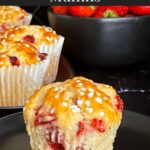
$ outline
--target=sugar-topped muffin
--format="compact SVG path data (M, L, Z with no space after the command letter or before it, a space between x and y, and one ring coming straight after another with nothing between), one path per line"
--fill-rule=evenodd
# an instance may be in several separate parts
M0 84L0 106L22 106L24 105L26 100L33 94L35 90L42 86L44 82L44 78L47 70L49 61L46 53L40 53L36 47L30 43L26 42L22 42L18 41L14 42L5 42L3 41L0 45L0 82L1 80Z
M115 90L110 86L96 83L83 77L75 77L75 78L61 82L55 83L45 86L38 90L30 97L25 106L23 112L26 125L28 133L30 137L30 141L32 150L113 150L113 144L116 134L116 132L121 122L122 115L123 103L121 99L117 94Z
M38 63L40 60L38 53L38 51L36 47L28 43L22 42L12 42L10 43L1 43L0 48L0 68L4 66L8 67L11 66L12 66L29 65Z
M54 42L58 37L58 36L55 31L53 31L50 27L35 25L30 25L28 26L21 26L8 29L5 33L1 34L2 39L5 39L7 41L22 41L29 42L37 46L39 46L43 44L50 44Z
M28 13L20 7L16 6L0 6L0 32L2 32L11 27L12 26L17 25L18 21L19 23L21 19L22 21L23 19L28 17L30 14Z
M45 75L44 85L55 81L59 64L59 60L61 53L62 48L64 40L64 37L61 36L56 34L56 32L49 27L36 25L30 25L28 26L22 26L14 27L9 29L5 32L0 34L0 41L3 42L3 41L10 42L18 41L27 42L32 44L37 47L40 53L45 53L48 55L49 59L49 63L48 67L47 72Z

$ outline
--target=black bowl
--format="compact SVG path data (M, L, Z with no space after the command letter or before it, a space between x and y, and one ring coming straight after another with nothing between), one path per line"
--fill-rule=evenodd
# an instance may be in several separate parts
M77 62L81 64L89 64L97 66L116 66L129 65L138 62L147 58L150 52L150 16L142 16L119 18L86 18L74 17L65 15L61 15L55 14L51 12L48 12L48 17L51 27L57 31L61 35L65 36L64 52L72 59Z

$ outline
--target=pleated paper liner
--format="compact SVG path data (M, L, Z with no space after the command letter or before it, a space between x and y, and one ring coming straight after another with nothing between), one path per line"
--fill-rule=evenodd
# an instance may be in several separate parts
M42 54L43 52L48 54L49 63L47 71L45 75L44 82L44 84L48 84L54 82L56 78L59 64L60 57L64 41L64 37L60 36L59 37L54 43L54 44L47 45L43 45L39 47L39 50Z
M40 62L40 63L29 66L25 65L26 66L19 66L4 67L0 68L0 106L23 106L26 100L34 93L36 89L40 88L43 84L44 78L45 73L46 73L49 62L49 58L45 60Z
M42 85L51 83L52 82L56 79L59 63L60 56L64 40L64 37L60 36L58 40L53 43L55 44L45 45L41 46L39 51L42 53L44 52L48 54L47 58L39 63L38 64L34 64L30 66L26 65L17 67L19 66L4 67L0 68L0 106L23 106L25 102L35 91L36 90L42 86Z

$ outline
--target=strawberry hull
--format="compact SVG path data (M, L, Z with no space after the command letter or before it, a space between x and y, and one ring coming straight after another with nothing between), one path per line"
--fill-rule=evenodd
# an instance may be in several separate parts
M150 16L140 16L121 18L89 18L75 17L59 15L49 12L49 21L53 28L58 31L58 33L64 35L66 40L64 46L64 51L70 60L71 61L78 63L82 65L87 64L95 66L124 66L133 64L141 61L147 58L149 54L150 42L150 32L149 28L150 24Z

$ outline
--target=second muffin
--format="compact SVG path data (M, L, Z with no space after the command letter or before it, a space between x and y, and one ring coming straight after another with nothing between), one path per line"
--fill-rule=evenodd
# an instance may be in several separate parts
M38 88L42 85L43 85L44 80L44 76L46 72L48 65L49 61L46 57L41 59L40 55L37 49L34 45L28 43L22 42L4 42L0 44L0 106L20 106L24 105L26 99Z

